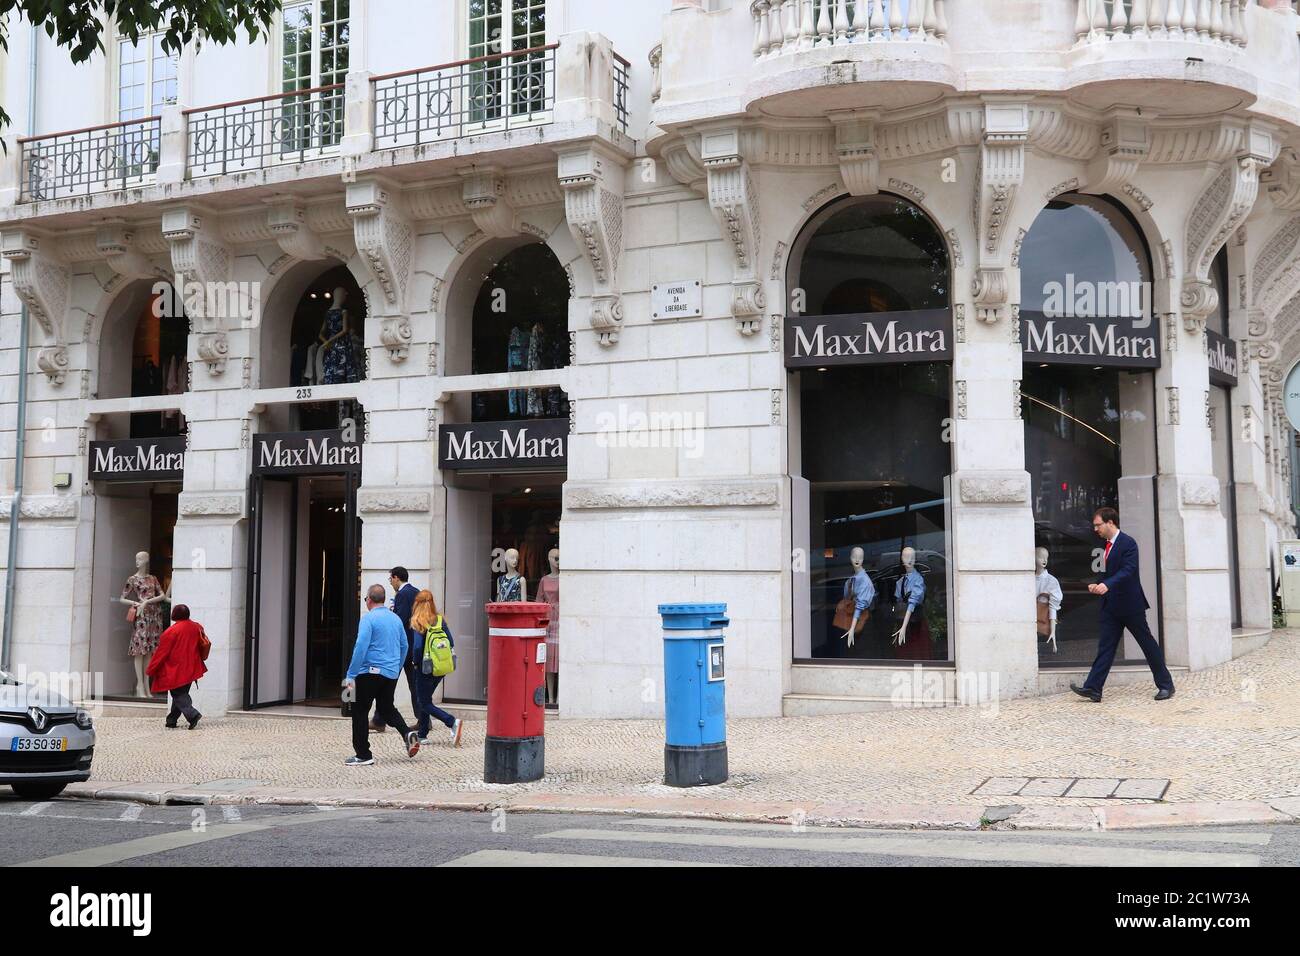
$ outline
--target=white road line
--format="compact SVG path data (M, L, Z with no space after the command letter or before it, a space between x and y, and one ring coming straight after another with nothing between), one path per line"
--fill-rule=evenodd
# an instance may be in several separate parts
M540 834L538 838L662 844L686 846L851 854L872 854L929 859L937 858L972 861L1098 866L1188 867L1229 866L1251 867L1260 865L1258 855L1161 850L1145 848L1089 846L1085 845L999 841L982 844L936 838L933 834L907 834L860 836L752 836L703 833L689 834L569 829Z
M982 840L990 839L1037 840L1071 837L1108 842L1178 842L1212 844L1236 844L1248 846L1269 846L1272 839L1271 833L1224 831L1200 831L1179 833L1145 831L1003 830L909 830L857 827L835 827L806 825L803 831L794 831L790 823L751 823L690 818L634 818L611 821L617 825L653 828L723 830L785 834L880 835L884 836L923 835L941 839Z
M480 850L442 864L441 867L725 867L733 864L668 860L648 858L497 850Z
M37 860L8 864L12 867L40 866L45 867L98 867L220 839L256 832L303 824L322 822L326 817L314 814L301 814L288 819L279 819L264 823L239 823L217 824L198 832L187 829L130 840L115 844L70 852ZM360 810L351 813L344 811L334 815L334 819L368 816L369 811Z
M40 815L43 820L58 820L80 822L121 822L121 817L74 815L70 814L44 813ZM167 821L138 819L130 822L145 824L166 826L171 824ZM0 811L0 817L19 817L24 814L14 812Z
M44 801L32 805L24 810L19 815L28 817L41 815L54 804L50 801Z
M237 807L231 806L222 806L222 815L225 822L232 823L240 823L242 819L240 811Z
M118 820L121 822L130 822L139 821L144 809L143 805L137 804L129 804L123 808Z

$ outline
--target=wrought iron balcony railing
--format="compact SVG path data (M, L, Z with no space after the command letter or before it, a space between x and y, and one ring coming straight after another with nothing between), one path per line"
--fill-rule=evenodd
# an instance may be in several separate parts
M19 139L21 177L20 200L25 202L58 199L144 184L152 179L158 168L160 152L160 117L153 116L76 130Z
M343 83L186 110L188 133L187 162L190 179L218 175L319 158L336 150L343 137L345 97Z

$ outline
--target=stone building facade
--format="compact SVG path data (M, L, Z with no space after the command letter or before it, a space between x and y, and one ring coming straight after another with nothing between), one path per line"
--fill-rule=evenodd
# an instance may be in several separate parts
M778 0L644 3L627 10L574 0L491 3L316 0L291 6L266 43L163 55L113 43L103 60L73 69L46 40L11 30L5 107L30 137L10 137L0 198L4 263L0 441L6 542L10 534L20 373L27 375L25 458L9 662L35 670L103 673L102 693L133 696L123 589L139 550L215 641L199 700L205 712L330 698L362 585L401 565L445 607L463 658L448 700L482 700L488 601L513 549L534 591L559 549L558 699L561 716L649 717L662 713L659 602L727 602L729 711L737 716L839 712L910 703L969 703L1059 689L1088 663L1095 638L1093 508L1112 504L1140 543L1152 625L1174 666L1197 670L1223 661L1270 629L1278 541L1296 534L1282 379L1300 355L1300 19L1290 4L1249 0L997 0ZM342 289L355 349L342 372L308 367ZM852 644L833 621L840 598L856 595L855 548L875 596ZM1038 547L1061 591L1055 642L1038 632ZM163 101L124 119L119 107L138 78ZM302 21L335 46L285 53ZM31 57L39 66L35 115L26 108Z

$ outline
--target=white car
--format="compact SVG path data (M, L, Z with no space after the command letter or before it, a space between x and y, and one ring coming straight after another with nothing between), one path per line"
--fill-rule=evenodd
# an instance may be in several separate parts
M69 782L86 781L90 776L96 737L91 716L62 697L38 686L23 683L4 671L0 671L0 785L10 785L20 798L46 801L59 794Z

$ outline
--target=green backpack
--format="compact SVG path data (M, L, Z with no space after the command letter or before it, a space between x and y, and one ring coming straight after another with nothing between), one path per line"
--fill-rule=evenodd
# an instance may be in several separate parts
M422 670L425 675L444 677L452 673L455 667L455 658L450 639L443 628L443 619L440 614L426 632L422 666Z

